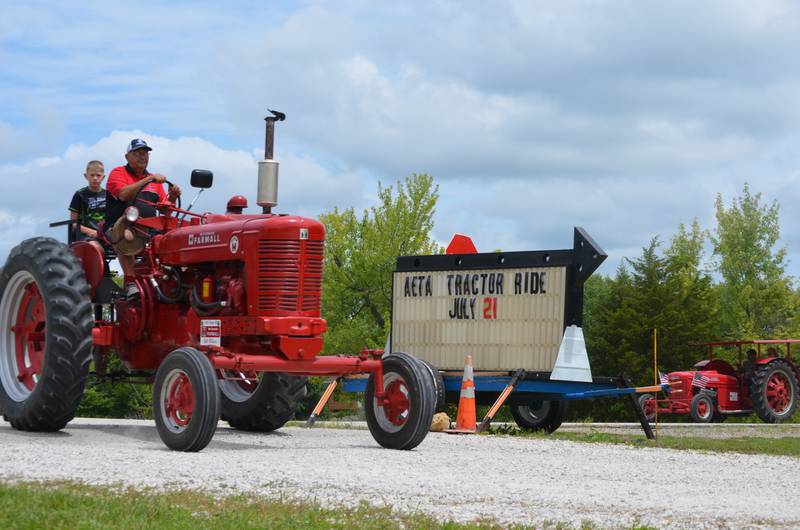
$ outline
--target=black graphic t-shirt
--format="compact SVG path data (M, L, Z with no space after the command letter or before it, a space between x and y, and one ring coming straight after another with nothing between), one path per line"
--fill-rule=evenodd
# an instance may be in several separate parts
M87 186L77 191L76 191L69 206L69 210L78 214L78 218L83 226L86 226L96 230L98 228L98 224L106 218L106 205L107 195L104 189L97 192L91 191ZM86 235L80 234L84 239Z

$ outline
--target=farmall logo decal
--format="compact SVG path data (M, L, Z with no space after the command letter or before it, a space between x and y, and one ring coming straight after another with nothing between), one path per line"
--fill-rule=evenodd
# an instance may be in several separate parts
M219 234L211 232L207 232L194 235L196 234L190 234L188 237L188 245L191 246L202 245L216 243L220 243L220 238Z

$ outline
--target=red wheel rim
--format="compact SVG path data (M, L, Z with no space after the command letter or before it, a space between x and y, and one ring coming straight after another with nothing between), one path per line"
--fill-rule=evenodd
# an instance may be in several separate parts
M399 379L392 381L385 389L386 401L384 405L384 412L388 421L395 425L403 425L407 421L410 407L409 391L404 381Z
M702 400L698 402L697 407L698 416L702 418L704 418L708 416L710 409L708 403L704 400Z
M765 391L767 403L771 410L777 414L785 413L791 405L792 397L792 388L789 380L785 373L775 372L769 378L766 385Z
M643 406L643 411L646 416L654 415L655 413L655 400L651 399L648 399L644 401Z
M194 408L195 402L195 396L189 379L186 374L181 372L171 382L164 400L164 411L177 426L184 427L190 423Z
M42 370L46 345L45 337L46 313L45 305L38 287L35 283L31 282L24 287L24 292L17 313L16 321L11 330L15 336L15 352L18 371L17 378L29 391L34 389Z

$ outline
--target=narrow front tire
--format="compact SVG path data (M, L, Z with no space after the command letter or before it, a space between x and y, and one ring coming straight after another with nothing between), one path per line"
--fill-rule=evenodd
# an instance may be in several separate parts
M174 351L165 358L158 369L153 387L153 411L159 435L167 447L176 451L197 452L206 447L213 437L220 415L220 393L215 372L208 358L195 348L185 347Z

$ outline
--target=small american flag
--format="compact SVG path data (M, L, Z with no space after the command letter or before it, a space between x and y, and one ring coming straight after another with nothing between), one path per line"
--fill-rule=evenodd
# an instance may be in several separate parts
M663 373L659 371L658 374L659 374L659 378L660 384L669 384L669 379L668 375Z
M692 382L692 386L704 389L707 387L708 377L702 374L703 373L696 372L693 378Z

